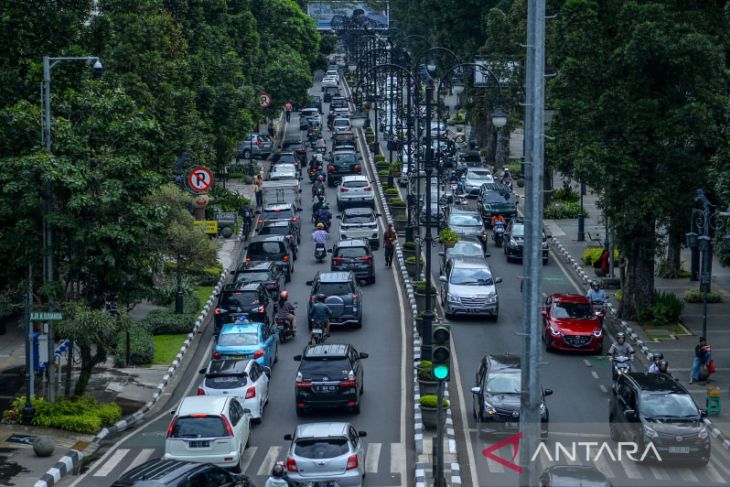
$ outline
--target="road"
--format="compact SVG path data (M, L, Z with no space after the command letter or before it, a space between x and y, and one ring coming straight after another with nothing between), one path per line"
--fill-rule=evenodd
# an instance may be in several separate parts
M293 433L297 424L331 420L352 422L358 430L367 430L366 473L365 484L369 486L396 486L407 485L406 465L414 465L411 437L410 422L405 420L408 387L404 381L406 360L404 341L405 326L401 312L402 295L392 270L385 268L381 250L377 251L375 259L377 284L364 286L364 324L362 329L335 330L327 343L352 343L358 351L371 355L364 362L365 391L361 414L329 412L297 419L294 405L294 381L298 365L292 358L304 348L307 338L305 316L309 289L305 282L312 279L318 270L329 270L328 262L316 264L313 244L308 237L312 231L309 181L305 179L303 183L303 237L292 280L287 286L292 302L298 303L298 336L280 347L278 364L274 365L270 387L270 399L261 425L254 426L251 447L245 451L244 470L257 486L263 486L275 461L285 460L288 444L283 438L286 433ZM100 459L94 462L81 478L72 478L68 484L89 487L107 487L126 470L148 459L160 457L164 451L164 440L169 421L169 410L173 409L181 397L191 394L200 381L197 371L208 363L212 341L210 325L203 332L202 338L192 360L166 404L158 413L131 433L105 446ZM299 119L294 112L286 130L288 134L298 133ZM337 220L333 220L332 238L337 238ZM334 202L334 191L328 187L328 201ZM312 89L312 94L319 94L318 82Z

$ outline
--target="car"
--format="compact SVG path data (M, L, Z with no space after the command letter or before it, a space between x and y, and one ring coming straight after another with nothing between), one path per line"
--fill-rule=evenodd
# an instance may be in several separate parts
M260 322L237 322L223 325L213 348L213 358L220 359L237 359L256 360L260 365L270 367L278 360L278 354L277 335L274 331L274 327Z
M322 97L318 95L310 95L309 97L308 95L307 103L305 108L317 108L320 114L323 113L322 104Z
M294 231L294 235L299 243L301 242L301 220L299 216L300 212L296 205L292 203L283 203L281 204L268 204L264 205L257 221L257 226L259 230L268 222L279 221L287 221L291 223Z
M542 312L544 329L543 340L547 351L556 350L589 352L598 354L602 353L604 338L601 321L596 314L589 299L583 295L554 293L546 298L545 306Z
M339 236L341 240L346 240L356 238L363 238L369 241L371 249L378 249L380 245L380 232L377 218L381 216L373 208L367 207L356 207L345 209L342 214L337 216L340 221Z
M311 318L312 312L312 306L316 301L318 293L326 296L325 303L330 309L332 316L330 320L330 326L340 326L352 324L359 328L363 325L362 308L363 304L361 291L355 275L351 270L347 272L317 272L314 280L306 282L307 286L311 286L308 307L309 326L311 330L312 322Z
M362 171L362 164L356 152L354 151L338 151L331 153L326 169L327 175L327 183L329 187L333 187L340 183L344 176L355 175L360 175Z
M296 158L299 162L299 169L307 163L307 148L299 135L292 137L285 137L281 144L282 149L282 153L293 153ZM275 153L272 160L276 157Z
M466 174L463 182L464 186L464 189L468 196L478 196L480 192L482 185L486 183L494 183L494 178L490 170L486 168L469 168Z
M332 76L324 76L321 82L322 91L325 93L324 102L328 102L326 94L326 88L333 88L337 89L339 82L336 77Z
M298 177L295 171L291 171L287 170L288 171L273 171L268 174L268 181L299 181Z
M327 86L322 88L323 100L325 103L329 103L333 97L337 96L339 92L339 89L332 79L328 82L329 86Z
M299 130L309 130L310 126L308 119L319 119L321 124L320 110L317 108L305 108L300 112L299 123Z
M168 460L160 458L147 461L125 472L113 483L111 487L187 487L210 486L237 487L254 487L246 475L232 473L225 469L209 463L204 463Z
M476 384L471 390L473 397L473 414L480 432L483 424L491 429L490 433L503 434L513 434L519 430L519 425L521 405L520 401L522 388L521 383L521 359L519 355L506 353L502 354L487 354L481 360L476 376ZM547 439L549 431L549 412L544 398L554 393L551 389L543 389L541 393L540 409L541 423L541 436L543 440Z
M364 206L375 207L375 198L372 184L371 184L367 176L361 175L342 176L337 192L337 211L343 211L346 207L355 206L361 207Z
M553 465L544 470L539 479L539 487L569 487L573 486L590 487L612 487L612 485L601 472L592 466L582 465Z
M352 271L357 278L373 284L376 280L375 273L374 257L367 239L349 239L336 242L332 248L331 271Z
M510 191L508 186L495 183L483 184L478 195L477 200L482 218L486 227L491 229L491 218L495 216L502 216L507 220L511 220L517 216L517 198L516 194Z
M334 77L339 83L339 70L335 67L331 68L328 68L328 69L325 74L325 76L330 77Z
M273 151L273 139L267 135L255 133L250 133L246 138L239 142L237 151L236 160L245 159L249 159L252 154L254 158L267 158Z
M441 284L440 289L441 299L444 304L444 313L447 318L456 315L468 315L473 316L486 315L496 321L499 314L499 297L495 285L503 281L500 277L494 278L486 261L483 257L457 257L448 260L444 268L444 274L439 277Z
M287 455L286 466L288 479L302 486L317 480L323 485L346 487L362 487L365 474L365 455L366 447L361 438L366 436L366 432L356 430L351 424L342 422L325 422L298 425L294 435L288 434L283 438L291 443Z
M236 270L232 271L233 277L233 283L243 282L247 283L262 282L273 299L277 299L281 290L283 290L286 282L285 274L281 268L273 262L269 261L251 261L241 263Z
M509 222L505 231L503 247L507 262L518 261L522 261L523 253L525 232L524 221L521 219L514 219ZM542 253L542 261L543 265L547 265L549 261L549 246L548 239L551 237L543 231L543 237L541 253Z
M199 373L205 375L197 390L197 396L225 396L236 397L244 408L250 410L252 421L261 423L263 416L264 408L268 401L269 395L269 380L271 372L270 368L259 365L255 360L221 359L213 359L206 368L200 369Z
M272 322L272 318L274 313L274 303L265 285L261 282L238 282L224 286L218 296L218 302L214 310L215 320L215 331L220 330L223 320L227 314L243 314L247 315L250 321L260 321L268 324Z
M173 417L168 428L164 446L164 460L174 460L203 462L231 469L238 474L241 470L241 463L244 451L249 446L251 414L249 410L244 408L238 398L222 396L192 396L183 398L177 408L171 412Z
M636 372L629 372L618 377L616 387L610 399L609 412L609 427L611 438L615 441L633 442L639 445L640 454L644 452L644 446L651 442L664 463L688 463L706 465L711 458L711 446L710 433L703 420L707 415L706 411L699 409L689 392L675 379L668 374ZM650 454L647 458L652 460L654 455Z
M271 261L275 262L284 270L287 282L291 281L291 274L294 272L293 267L293 251L286 236L276 235L257 235L245 246L246 254L244 261L248 262L253 261Z
M443 270L447 261L452 258L466 257L467 258L472 257L476 258L485 256L481 242L477 239L471 238L463 238L455 243L454 247L443 249L445 250L438 253L441 258L440 274L443 274Z
M458 153L457 156L457 168L483 167L483 160L481 155L478 150L465 150Z
M271 220L265 222L259 231L259 235L281 235L287 237L293 253L293 259L296 260L298 251L298 238L299 232L294 222L290 220Z
M326 408L345 408L356 414L360 413L360 397L363 393L364 373L361 360L368 357L368 353L359 353L352 345L340 344L322 344L309 346L305 349L303 354L294 356L294 360L300 362L295 383L295 401L297 414L301 415L308 410Z
M340 106L342 107L337 107L332 110L333 113L335 117L335 121L338 118L343 118L348 119L348 122L351 116L351 112L347 106ZM345 130L342 132L347 132L351 130L351 127L350 130ZM334 125L336 129L337 128L337 124L335 123Z
M449 228L461 237L479 239L486 248L487 241L487 232L479 213L475 211L469 210L453 209L450 213L448 219L448 224Z
M347 98L340 96L333 96L330 102L329 111L332 112L339 108L348 108L348 102Z
M355 151L355 138L353 132L341 132L339 133L334 133L332 136L332 150L333 152L341 148L347 147L348 151Z

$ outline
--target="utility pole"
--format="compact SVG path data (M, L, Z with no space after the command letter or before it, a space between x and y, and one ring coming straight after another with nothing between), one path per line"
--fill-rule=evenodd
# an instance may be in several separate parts
M545 30L545 0L529 0L528 4L525 137L526 153L525 243L524 258L525 292L523 296L523 345L521 367L522 376L520 430L524 435L519 450L520 456L519 463L522 469L519 480L520 487L538 486L538 472L530 463L530 458L537 449L540 438L541 421L540 404L542 399L538 365L541 359L540 338L540 309L541 293L543 186L544 158L544 62Z
M34 382L35 376L34 371L33 350L33 330L30 316L33 297L32 263L28 263L28 277L27 290L25 300L24 321L25 331L24 329L26 352L26 399L22 414L22 423L26 425L30 425L35 415L35 410L31 403L34 396Z

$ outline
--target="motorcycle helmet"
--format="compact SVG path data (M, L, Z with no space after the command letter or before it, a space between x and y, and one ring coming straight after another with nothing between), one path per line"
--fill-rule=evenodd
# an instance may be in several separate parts
M326 298L327 297L323 294L321 293L317 295L317 300L320 302L324 302Z
M592 289L596 290L596 292L599 288L599 283L595 280L593 280L590 285Z
M663 353L659 352L655 352L652 357L655 362L657 359L662 360L664 359Z
M280 300L285 301L288 299L288 291L284 290L280 292L279 296Z
M324 229L324 224L322 223L317 223L316 228L320 230Z
M319 177L318 175L318 180L320 181L324 181L324 177L325 176L321 175Z
M658 368L661 373L667 373L668 371L668 362L665 360L661 360L658 365Z
M616 339L619 340L625 340L626 337L624 332L618 332L616 335Z
M284 474L284 469L282 465L277 463L278 464L275 464L272 470L272 476L277 478L281 478Z

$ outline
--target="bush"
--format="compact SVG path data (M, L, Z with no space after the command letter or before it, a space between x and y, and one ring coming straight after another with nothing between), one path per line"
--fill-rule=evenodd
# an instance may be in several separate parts
M659 326L673 325L678 323L683 310L684 303L677 296L672 293L666 292L657 292L655 291L651 305L644 307L637 315L638 321Z
M685 292L683 299L688 303L703 303L704 294L697 289L692 289ZM707 303L718 303L722 302L721 294L717 291L710 291L707 295Z
M552 195L555 200L568 203L574 203L579 202L580 196L578 192L574 191L570 188L560 188L555 190Z
M690 277L691 273L683 269L674 267L674 266L669 264L668 260L661 260L657 266L656 271L656 275L661 278L667 279L688 278Z
M621 289L620 289L616 291L615 296L615 297L618 302L621 302L623 294Z
M381 169L377 171L378 176L385 176L385 177L389 176L390 173L389 172L387 169Z
M601 255L603 251L603 247L587 247L583 252L581 259L582 263L586 265L593 266L595 262L599 260ZM614 253L614 259L616 262L619 258L619 252L615 248Z
M62 429L69 431L87 434L96 434L102 427L112 425L121 418L121 408L115 403L100 403L88 396L67 400L60 400L54 403L47 402L43 399L32 399L32 404L36 411L32 424L36 426ZM12 404L12 413L3 416L19 418L25 405L25 398L20 396Z
M509 170L512 175L516 178L520 174L521 168L521 163L520 161L515 159L516 160L510 160L506 166Z
M460 240L459 235L449 228L445 228L439 232L439 239L442 243L449 244L454 244Z
M432 408L436 408L438 403L438 399L436 395L424 395L419 398L419 403L421 407ZM444 398L442 400L442 407L446 409L449 405L448 399Z
M405 207L405 202L400 198L394 198L389 201L389 204L394 207Z
M432 362L427 360L422 360L418 366L418 379L424 381L431 381L435 380L432 373L433 369Z
M220 278L222 267L218 266L211 266L203 269L202 272L196 273L195 276L197 280L197 284L203 286L215 286Z
M389 195L398 195L399 193L397 188L387 188L384 190L384 194Z
M580 213L580 207L579 203L569 202L553 201L544 211L544 219L563 219L576 218ZM583 213L586 218L588 217L588 212L584 207Z
M151 335L171 335L175 334L190 333L194 327L196 316L193 314L177 314L171 311L163 310L153 310L145 318L138 322L138 325L144 327L149 331Z
M416 262L416 256L410 256L406 258L405 262L408 264L415 264ZM421 256L420 258L420 263L423 264L424 262L424 260Z
M145 326L133 325L130 329L130 340L131 346L130 363L126 364L126 331L121 331L117 336L117 340L115 354L115 367L124 367L132 365L148 365L152 363L154 355L154 346L152 334Z
M403 249L406 250L414 251L416 248L416 243L413 241L406 241L403 245Z
M389 167L390 172L393 173L400 173L402 169L402 165L400 163L396 162L392 162Z
M413 284L414 292L420 294L425 294L426 290L426 281L424 280L416 280ZM432 293L436 293L436 288L432 283L431 287L431 291ZM415 258L414 261L415 263Z
M247 206L251 203L249 199L244 197L238 192L226 189L218 185L214 185L211 191L211 195L214 199L213 200L214 205L224 211L233 211L237 212L242 206Z
M374 160L376 163L381 162L385 162L385 158L384 154L381 154L379 153L374 155Z

